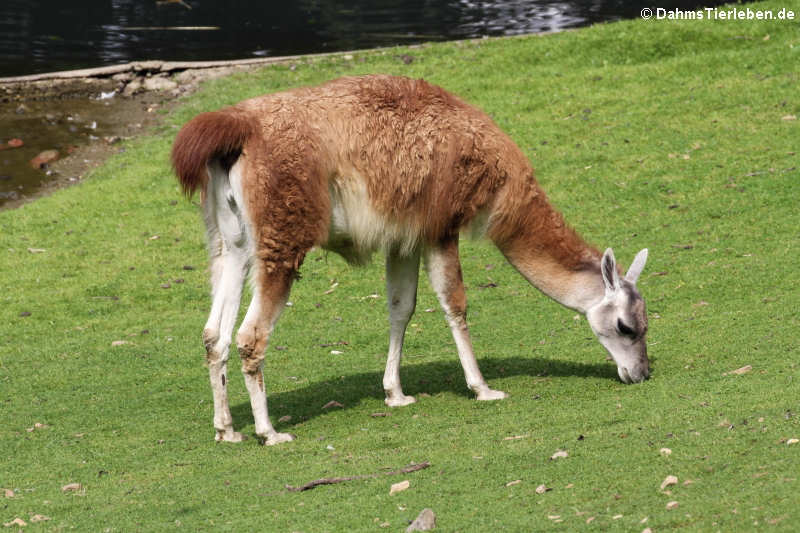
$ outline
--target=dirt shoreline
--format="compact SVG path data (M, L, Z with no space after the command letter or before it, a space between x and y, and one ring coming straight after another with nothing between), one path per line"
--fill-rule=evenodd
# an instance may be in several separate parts
M164 115L156 111L170 110L179 103L181 98L195 91L203 81L278 63L306 62L322 56L345 55L349 52L337 53L252 59L231 61L187 62L144 61L106 67L49 73L0 79L0 106L6 107L6 114L10 116L12 108L43 124L54 119L53 108L57 108L58 121L65 117L71 121L70 103L103 98L112 123L102 131L102 137L86 133L78 141L86 141L77 146L70 146L67 155L47 166L41 173L42 183L33 191L14 193L0 204L0 210L14 209L59 189L81 182L87 173L124 148L118 142L150 133ZM48 150L53 146L40 146L39 150Z

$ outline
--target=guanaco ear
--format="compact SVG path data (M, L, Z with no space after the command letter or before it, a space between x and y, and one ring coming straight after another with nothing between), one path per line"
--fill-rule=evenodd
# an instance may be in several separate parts
M638 252L634 259L625 276L625 279L635 285L639 277L645 266L648 255L648 249L646 248Z
M607 296L617 291L620 286L620 282L619 275L617 271L616 263L613 251L611 248L607 248L605 251L601 260L601 271Z

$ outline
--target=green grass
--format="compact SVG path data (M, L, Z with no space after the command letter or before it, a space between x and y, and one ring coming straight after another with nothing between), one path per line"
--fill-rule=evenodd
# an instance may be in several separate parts
M402 531L424 506L435 510L440 531L628 531L681 529L703 531L794 530L798 521L798 445L786 445L786 439L800 437L797 377L800 317L798 121L782 118L800 114L800 36L796 22L650 21L623 22L547 36L443 44L298 63L210 82L172 114L158 133L131 143L83 183L0 216L0 486L15 490L14 498L0 499L0 523L41 514L51 518L26 530L157 531L174 529L249 531ZM197 113L270 91L320 82L342 75L376 72L426 77L488 111L532 159L541 184L572 225L599 247L612 246L624 264L641 248L650 247L650 259L639 285L649 305L653 378L642 385L623 386L582 318L550 301L524 282L486 241L461 244L474 344L488 382L512 395L503 402L477 403L468 393L447 326L427 284L421 282L419 304L407 338L402 376L406 391L421 401L377 419L369 415L385 411L381 382L388 333L380 257L365 269L353 269L331 254L311 253L271 342L265 367L271 416L278 430L294 432L299 440L267 449L251 439L240 445L214 444L211 398L200 335L209 306L203 227L196 207L183 200L168 167L167 153L178 126ZM433 467L405 476L380 477L291 494L283 488L317 478L374 473L428 460ZM250 409L240 373L231 371L231 403L236 429L253 435ZM751 4L751 8L800 10L797 1ZM389 497L389 484L408 478L411 489ZM658 489L667 474L680 478L668 496ZM70 481L83 484L77 494L60 491ZM344 403L344 409L322 410L330 399ZM753 370L741 376L727 373L749 364ZM561 448L569 458L549 460ZM540 483L554 490L537 495Z

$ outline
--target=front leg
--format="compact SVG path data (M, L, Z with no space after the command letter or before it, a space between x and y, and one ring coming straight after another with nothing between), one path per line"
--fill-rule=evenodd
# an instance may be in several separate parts
M415 250L408 255L402 255L395 251L388 251L386 261L387 302L388 306L390 326L390 336L386 367L383 379L383 385L386 395L385 402L387 406L394 407L404 406L416 401L413 396L406 396L402 391L399 372L404 337L408 323L415 310L419 268L419 250Z
M444 311L456 345L468 387L475 393L478 400L496 400L506 398L507 393L489 388L479 369L472 346L466 320L466 296L458 253L458 235L442 241L426 250L426 267L431 284Z

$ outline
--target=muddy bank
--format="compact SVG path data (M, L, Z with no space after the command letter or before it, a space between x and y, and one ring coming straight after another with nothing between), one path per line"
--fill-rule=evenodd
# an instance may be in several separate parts
M172 108L183 95L193 92L202 81L254 68L268 63L298 61L300 56L224 62L181 63L154 61L132 63L103 68L61 72L0 79L0 209L14 208L58 188L79 182L88 171L119 150L124 150L122 141L149 131L163 115L160 111Z

